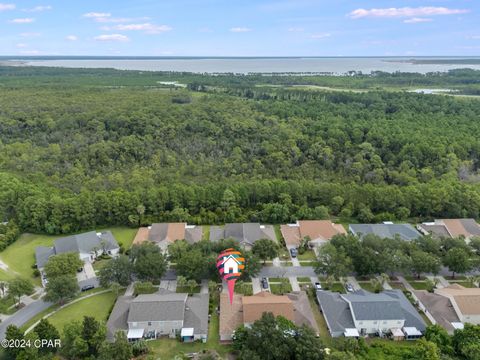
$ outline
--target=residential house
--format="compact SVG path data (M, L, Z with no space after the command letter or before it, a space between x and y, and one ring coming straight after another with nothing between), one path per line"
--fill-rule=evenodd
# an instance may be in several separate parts
M220 341L231 341L234 332L240 325L250 326L256 321L260 319L264 313L270 312L275 316L281 316L293 322L299 326L306 325L312 328L317 335L319 330L313 315L308 298L305 292L295 292L285 295L275 295L268 292L261 292L252 296L247 296L235 294L232 305L227 294L222 292L220 299Z
M80 288L92 286L98 286L98 282L94 271L92 265L96 258L104 254L114 257L119 254L120 248L116 240L110 231L98 232L93 231L85 233L79 234L57 239L54 243L54 247L48 247L40 246L35 249L36 265L39 270L42 274L42 281L44 286L48 280L43 276L43 269L48 260L51 256L71 252L77 253L84 264L83 270L77 273L77 278Z
M426 290L415 290L414 293L418 301L419 308L431 319L433 318L432 323L435 323L446 329L448 333L453 334L454 330L463 326L463 325L457 315L449 298L435 293L431 293Z
M222 239L233 239L239 242L239 244L249 251L255 242L261 239L269 239L276 242L276 239L274 229L272 225L262 225L258 223L228 223L224 227L218 226L211 226L210 231L210 241L218 241Z
M281 225L280 229L283 237L288 248L298 248L301 244L302 240L307 237L310 239L309 246L319 246L326 243L334 236L338 234L345 234L347 233L344 227L340 224L336 224L328 220L301 220L293 224Z
M418 225L417 229L425 235L430 234L437 238L447 237L446 238L464 237L468 243L473 237L480 237L480 226L474 219L468 218L466 219L437 219L432 222L426 222Z
M141 295L136 297L126 296L119 297L113 309L107 322L107 339L112 340L117 331L124 331L130 340L157 338L164 336L174 338L179 335L184 342L199 340L206 342L208 333L209 294L195 294L191 297L184 293L175 293L161 288L157 293Z
M435 290L435 294L443 296L449 299L457 316L462 323L470 323L476 325L480 325L480 288L466 288L459 284L452 284L450 286Z
M332 337L355 337L367 335L382 335L391 334L398 339L400 329L406 339L413 339L422 336L426 328L425 322L401 290L395 290L386 290L377 294L362 290L347 294L343 294L326 291L317 291L317 299L327 324L328 329Z
M349 229L351 233L358 236L362 238L367 235L372 234L377 236L381 238L389 238L393 239L398 238L405 241L410 241L419 238L421 235L412 225L408 224L395 224L390 222L386 222L381 224L350 224Z
M148 229L148 234L145 239L144 230L138 235L139 239L137 243L140 243L147 240L156 243L165 253L167 250L169 245L173 243L177 240L185 240L189 243L192 244L201 240L202 238L203 231L201 226L189 225L186 223L153 223Z

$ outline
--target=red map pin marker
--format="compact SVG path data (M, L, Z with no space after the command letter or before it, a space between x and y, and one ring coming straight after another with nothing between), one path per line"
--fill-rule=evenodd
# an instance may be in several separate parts
M230 248L223 251L218 255L217 260L217 268L222 279L226 281L228 286L229 296L231 305L233 302L234 288L236 280L240 278L242 271L245 267L245 260L240 252L232 248Z

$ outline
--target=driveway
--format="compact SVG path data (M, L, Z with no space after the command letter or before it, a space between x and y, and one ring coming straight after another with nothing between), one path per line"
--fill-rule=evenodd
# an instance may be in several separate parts
M288 245L287 248L289 252L290 258L292 262L292 264L294 267L298 267L301 266L299 261L298 258L299 257L294 258L291 256L290 249L295 248L296 248L296 247L292 245Z
M8 325L14 325L20 327L30 320L32 318L44 310L48 308L54 304L42 300L38 300L28 305L16 312L12 315L0 323L0 340L3 340L5 337L5 333Z
M209 292L208 280L205 279L201 281L201 286L200 293L203 294L208 294Z
M360 290L362 289L358 282L357 281L353 276L348 276L347 279L348 283L351 284L355 291Z
M176 292L177 285L177 281L175 280L161 280L159 288L161 289L165 289L174 292ZM207 285L207 293L208 291L208 283Z
M253 294L256 294L261 292L261 287L260 278L252 278L252 284Z

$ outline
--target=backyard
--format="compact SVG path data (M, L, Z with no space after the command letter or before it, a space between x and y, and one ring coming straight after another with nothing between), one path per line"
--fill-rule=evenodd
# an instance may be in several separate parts
M219 319L217 313L212 313L209 325L208 339L206 343L197 342L189 343L182 343L175 339L164 338L157 340L147 342L151 352L158 356L158 360L174 359L176 355L198 352L205 350L216 350L224 359L231 349L230 345L222 345L219 341Z

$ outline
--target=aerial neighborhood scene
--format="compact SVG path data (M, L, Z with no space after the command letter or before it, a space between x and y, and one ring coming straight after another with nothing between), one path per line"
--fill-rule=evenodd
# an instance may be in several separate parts
M480 2L470 0L250 0L78 1L0 0L0 360L480 360Z

